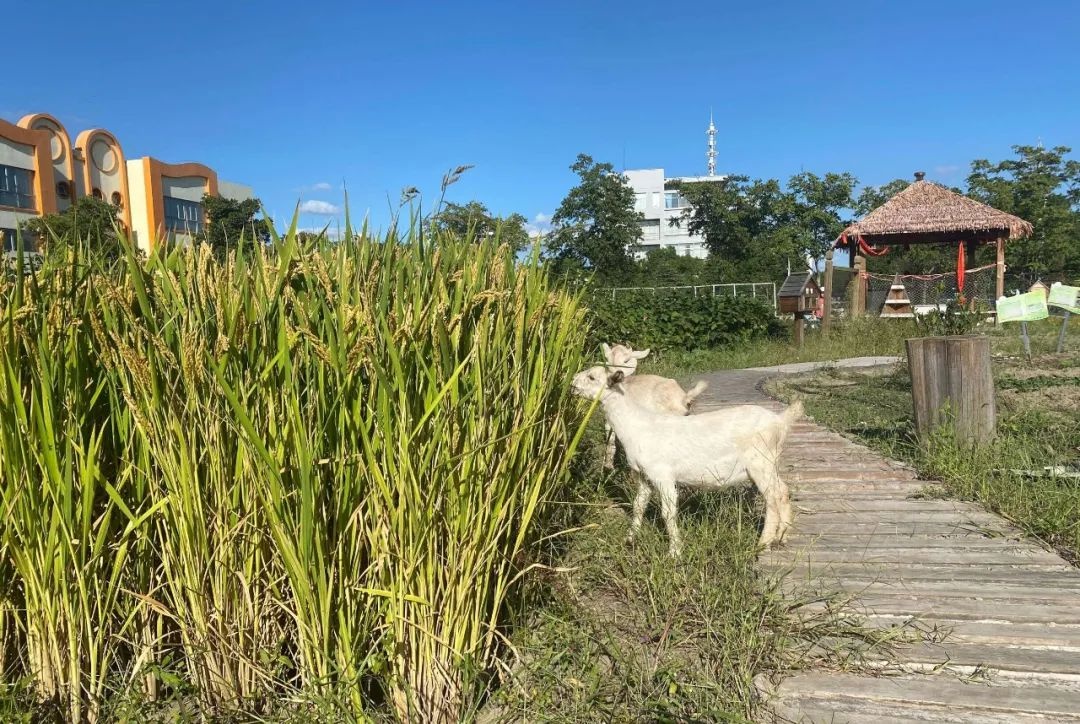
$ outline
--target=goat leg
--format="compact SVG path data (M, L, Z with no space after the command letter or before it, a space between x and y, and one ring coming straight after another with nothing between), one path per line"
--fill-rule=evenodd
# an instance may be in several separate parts
M647 508L652 492L652 488L645 476L639 473L635 473L638 483L638 489L633 504L633 510L630 529L627 536L627 542L632 543L641 526L644 514Z

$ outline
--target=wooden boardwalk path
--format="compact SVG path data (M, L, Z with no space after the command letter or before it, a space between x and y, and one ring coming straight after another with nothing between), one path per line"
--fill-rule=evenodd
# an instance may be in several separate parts
M786 571L786 589L830 590L855 595L856 606L871 626L892 627L915 619L946 634L942 641L901 647L893 664L878 675L819 671L801 672L764 691L776 721L876 724L882 722L1080 722L1080 571L980 506L963 502L915 499L910 496L926 484L905 467L806 420L791 432L780 470L791 487L797 516L786 547L762 555L761 565L773 571ZM732 371L706 375L711 385L696 405L699 411L735 404L753 403L783 408L758 390L764 371Z

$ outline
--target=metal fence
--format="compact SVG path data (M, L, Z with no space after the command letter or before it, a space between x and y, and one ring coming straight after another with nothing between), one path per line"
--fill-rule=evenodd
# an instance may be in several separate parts
M602 292L610 292L614 301L620 292L665 291L692 290L695 297L701 294L719 295L737 297L748 297L765 300L772 304L774 311L777 307L776 286L774 282L746 282L705 285L654 287L636 287L602 288L595 291Z

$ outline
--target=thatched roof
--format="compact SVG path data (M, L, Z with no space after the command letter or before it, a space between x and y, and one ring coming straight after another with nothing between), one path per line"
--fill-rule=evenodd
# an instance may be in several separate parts
M858 221L846 228L843 233L850 238L861 236L869 243L930 243L960 240L992 240L1000 238L1014 239L1030 235L1034 229L1031 224L1016 216L1003 212L954 192L938 184L923 180L920 173L916 181Z

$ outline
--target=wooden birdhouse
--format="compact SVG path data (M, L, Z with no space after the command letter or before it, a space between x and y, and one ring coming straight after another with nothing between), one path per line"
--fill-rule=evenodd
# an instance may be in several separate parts
M823 297L823 291L812 272L808 271L789 275L785 280L777 295L778 309L780 313L790 313L798 317L811 313L817 308L819 300Z
M1029 288L1028 292L1037 291L1041 291L1045 297L1049 297L1049 287L1040 280L1038 280Z

